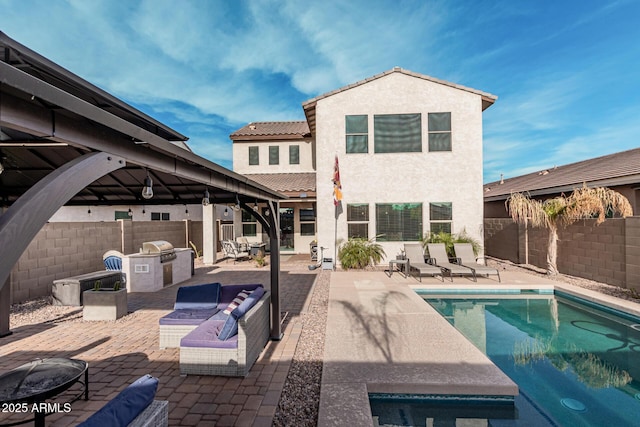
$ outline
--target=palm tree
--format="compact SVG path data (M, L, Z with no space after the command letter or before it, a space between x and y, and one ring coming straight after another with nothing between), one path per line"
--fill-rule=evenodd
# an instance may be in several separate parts
M547 275L557 275L557 251L558 227L569 225L580 219L596 218L596 225L602 224L608 215L617 215L624 217L632 215L632 208L627 198L621 194L611 189L602 187L594 188L588 188L585 184L582 188L576 189L569 197L562 195L555 198L542 201L532 199L527 195L520 193L511 194L505 203L510 215L516 223L525 224L530 224L535 227L548 228L549 234L547 252Z

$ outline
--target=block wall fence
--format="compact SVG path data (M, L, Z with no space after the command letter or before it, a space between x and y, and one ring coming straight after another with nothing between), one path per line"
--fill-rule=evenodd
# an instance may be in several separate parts
M559 228L558 254L557 265L560 273L584 278L624 288L640 290L640 217L635 217L609 219L597 226L594 219L579 221L565 228ZM485 248L486 255L520 264L529 264L546 269L546 262L548 231L544 229L527 227L514 223L511 218L486 218L484 222Z
M102 257L107 250L117 250L126 254L137 253L145 241L166 240L177 248L190 248L189 241L193 242L200 252L202 248L202 222L189 220L179 221L139 221L120 220L108 222L57 222L47 223L32 241L12 270L9 281L11 288L11 303L23 302L33 298L51 295L52 281L104 269Z

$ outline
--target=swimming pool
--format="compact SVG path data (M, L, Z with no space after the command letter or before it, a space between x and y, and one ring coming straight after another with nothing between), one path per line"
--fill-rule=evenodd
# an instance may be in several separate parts
M433 407L434 419L451 417L489 419L492 425L517 426L523 425L598 426L606 425L627 426L640 424L640 319L611 309L607 309L563 293L557 293L453 295L422 294L423 298L481 350L519 386L520 395L515 398L515 411L495 409L495 402L474 402L466 405L454 400L440 402L423 402L396 396L396 405L389 406L389 399L371 399L372 412L380 418L380 425L384 425L386 418L413 420L400 425L429 425L424 419L429 417L428 407ZM398 417L399 406L403 415Z

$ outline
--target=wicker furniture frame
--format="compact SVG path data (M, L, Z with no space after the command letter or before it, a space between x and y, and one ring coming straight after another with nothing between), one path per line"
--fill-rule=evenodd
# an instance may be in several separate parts
M180 345L180 340L185 336L199 326L197 325L164 325L160 324L159 327L159 349L172 348L178 348Z
M180 347L180 374L185 375L197 375L246 376L264 348L269 338L270 328L270 292L266 291L260 300L242 317L238 321L238 348Z
M168 401L161 401L155 400L130 423L128 427L168 427Z

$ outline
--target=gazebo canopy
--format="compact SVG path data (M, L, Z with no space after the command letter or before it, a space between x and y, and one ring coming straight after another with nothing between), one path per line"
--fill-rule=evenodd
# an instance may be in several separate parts
M285 196L203 158L193 153L185 143L188 138L143 113L8 37L0 31L0 88L1 92L0 127L0 158L4 171L0 176L0 206L10 206L35 183L57 168L86 153L100 151L123 157L127 161L125 166L90 183L66 203L71 205L146 204L180 204L201 203L205 189L209 190L211 199L217 203L236 203L236 196L248 203L259 201L285 199ZM148 172L153 181L154 198L147 200L142 198L141 191Z
M262 224L271 241L272 338L280 338L279 291L278 201L288 197L194 154L186 144L186 137L24 46L0 32L0 182L0 302L2 314L0 318L0 337L8 332L9 306L9 278L11 270L33 238L51 216L63 205L87 205L186 204L201 203L206 191L212 204L239 203ZM142 198L142 190L148 177L153 181L153 198ZM249 207L258 202L267 203L267 218ZM212 214L207 217L215 221Z

